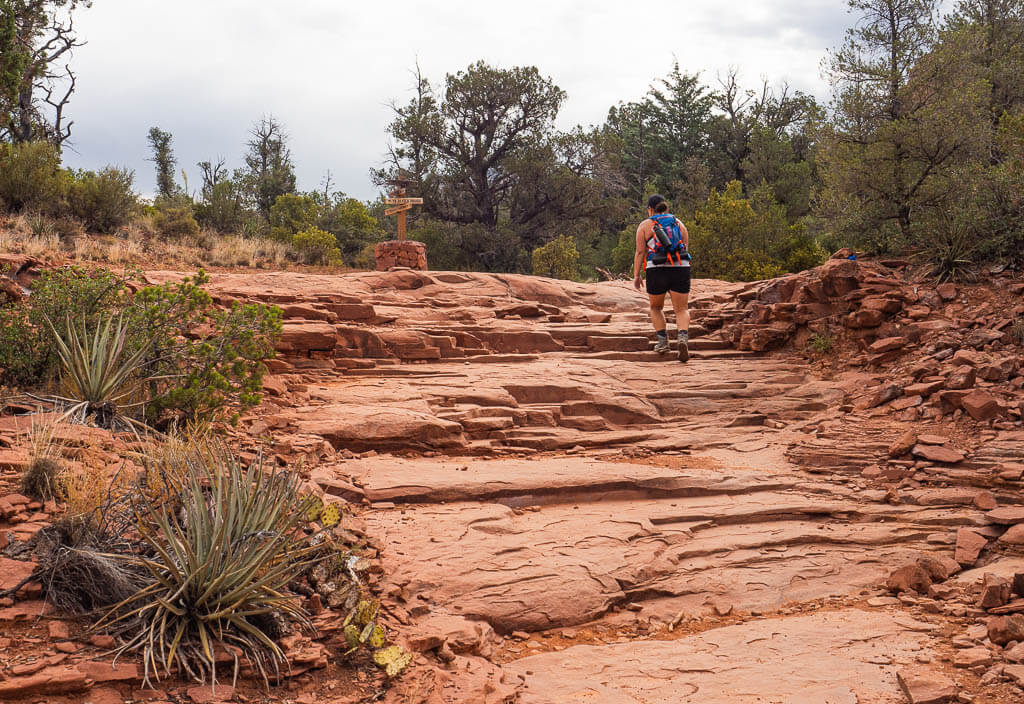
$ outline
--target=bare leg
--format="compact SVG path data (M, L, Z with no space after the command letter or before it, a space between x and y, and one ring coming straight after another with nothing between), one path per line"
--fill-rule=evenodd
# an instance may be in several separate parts
M672 290L671 296L673 308L675 312L678 331L688 331L690 323L690 315L688 309L688 304L689 294L678 293ZM663 315L661 320L665 321Z
M675 312L678 332L678 359L682 362L687 362L689 359L689 341L688 336L690 320L690 316L688 310L688 294L678 293L673 291L671 294L673 307Z
M652 323L656 332L665 330L667 325L663 309L665 300L665 294L659 295L649 295L650 301L650 308L649 312ZM674 296L679 294L672 294Z
M650 295L650 317L656 333L656 343L653 351L659 354L664 354L668 352L670 348L667 336L667 324L663 309L665 298L665 294L659 295Z

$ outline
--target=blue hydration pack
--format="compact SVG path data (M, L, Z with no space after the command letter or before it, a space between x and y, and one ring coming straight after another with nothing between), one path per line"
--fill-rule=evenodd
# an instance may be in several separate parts
M691 257L683 240L682 233L675 216L671 214L665 213L652 216L654 235L654 244L649 246L647 264L659 266L667 264L680 265L685 261L690 261Z

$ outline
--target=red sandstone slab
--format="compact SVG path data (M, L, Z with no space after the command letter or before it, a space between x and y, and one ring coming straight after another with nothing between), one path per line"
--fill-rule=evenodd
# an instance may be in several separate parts
M872 702L897 704L903 700L897 688L894 661L912 659L928 638L897 623L886 613L854 611L748 622L670 641L650 640L599 646L577 646L561 651L527 657L505 665L507 672L524 677L527 685L520 699L521 704L576 704L581 701L596 704L623 704L644 701L680 704L735 704L739 702L838 703Z

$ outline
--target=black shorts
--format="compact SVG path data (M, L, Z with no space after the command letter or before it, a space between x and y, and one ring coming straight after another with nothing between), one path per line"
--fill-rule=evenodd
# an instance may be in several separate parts
M646 290L649 295L663 295L670 291L686 294L690 294L691 284L691 267L655 267L646 269Z

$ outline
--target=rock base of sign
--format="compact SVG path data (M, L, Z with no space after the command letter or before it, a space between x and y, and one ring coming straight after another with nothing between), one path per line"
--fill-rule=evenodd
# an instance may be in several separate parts
M426 245L422 242L393 240L376 244L375 251L376 270L385 271L395 267L405 267L422 271L427 271Z

